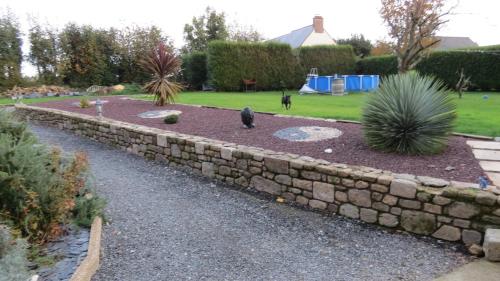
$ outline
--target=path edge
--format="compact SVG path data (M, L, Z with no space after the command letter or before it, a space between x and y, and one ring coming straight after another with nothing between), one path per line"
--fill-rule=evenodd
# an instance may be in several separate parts
M77 268L70 279L70 281L90 281L93 276L96 272L99 266L100 262L100 255L102 227L102 218L97 216L94 219L91 226L87 255Z

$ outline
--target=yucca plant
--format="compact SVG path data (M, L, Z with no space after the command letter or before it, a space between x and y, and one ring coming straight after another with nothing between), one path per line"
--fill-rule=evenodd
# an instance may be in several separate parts
M160 43L154 50L152 50L142 63L144 68L152 74L152 80L147 83L144 87L144 90L154 95L155 105L162 106L166 104L173 103L175 97L182 88L180 84L170 80L180 71L181 61L175 54L166 47L164 43Z
M383 81L380 87L368 100L363 110L362 122L365 139L369 146L375 149L387 152L394 152L404 154L421 155L438 153L445 148L448 138L452 131L454 121L456 117L456 107L451 96L445 88L443 82L427 76L422 76L415 72L390 76Z

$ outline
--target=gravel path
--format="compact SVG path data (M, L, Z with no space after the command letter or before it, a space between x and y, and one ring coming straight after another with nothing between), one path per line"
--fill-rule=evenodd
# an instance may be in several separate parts
M109 224L104 227L102 265L93 280L103 281L122 280L354 280L430 280L467 262L471 259L460 252L454 244L436 242L432 239L420 238L402 233L391 233L382 228L339 217L325 217L319 214L281 205L264 198L154 163L116 149L54 129L34 126L35 133L46 143L58 144L66 151L82 150L87 151L98 186L98 192L108 200L106 214Z
M255 114L255 128L250 130L242 128L241 118L239 111L180 105L170 105L160 109L150 101L124 100L120 97L105 97L108 102L104 107L104 116L109 118L132 123L220 140L228 142L253 146L279 151L303 155L338 163L367 166L399 173L406 173L424 176L429 176L467 182L477 182L478 177L484 174L464 137L451 137L446 148L441 155L420 156L400 155L392 153L384 153L372 150L365 143L360 125L350 123L318 121L299 118L286 118L265 114ZM341 130L343 134L338 138L313 142L292 142L272 136L279 130L300 126L317 126L335 128ZM165 125L162 118L139 118L138 114L149 111L161 109L181 110L182 113L177 124ZM74 105L75 100L63 100L43 103L36 105L45 107L54 108L90 115L96 115L95 107L81 108ZM332 149L332 153L328 154L323 151L328 148Z

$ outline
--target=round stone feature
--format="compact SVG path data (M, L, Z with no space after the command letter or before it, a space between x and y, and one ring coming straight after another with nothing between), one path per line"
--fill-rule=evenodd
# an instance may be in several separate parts
M181 111L175 110L153 110L155 111L150 111L144 112L138 115L141 118L164 118L171 115L178 115L182 113Z
M320 141L328 139L337 138L342 135L342 131L335 128L314 126L304 126L302 127L291 127L279 130L274 133L273 136L290 141L297 142L307 142Z

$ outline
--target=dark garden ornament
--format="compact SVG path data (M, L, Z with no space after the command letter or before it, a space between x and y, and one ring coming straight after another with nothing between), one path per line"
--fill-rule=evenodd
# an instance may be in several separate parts
M249 107L245 107L241 112L241 117L243 125L244 123L244 128L250 129L255 127L254 122L254 113Z

